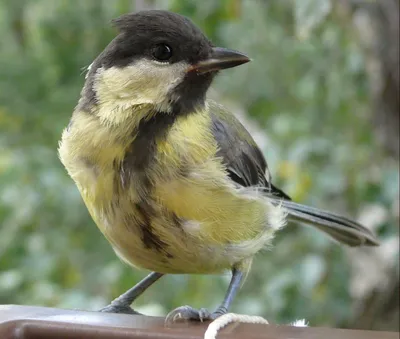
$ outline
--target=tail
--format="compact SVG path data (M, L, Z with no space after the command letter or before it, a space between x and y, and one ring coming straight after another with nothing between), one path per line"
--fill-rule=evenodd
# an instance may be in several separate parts
M322 210L297 203L268 195L274 204L279 205L285 209L288 214L288 220L306 223L315 227L326 233L336 240L342 243L353 247L358 246L379 246L379 242L375 235L368 229L356 222L345 217Z

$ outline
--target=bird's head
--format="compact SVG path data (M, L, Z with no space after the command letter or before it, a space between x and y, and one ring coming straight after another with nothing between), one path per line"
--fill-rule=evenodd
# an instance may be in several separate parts
M123 15L113 21L119 33L90 66L86 78L86 83L82 94L81 105L91 106L114 103L121 106L132 107L140 105L148 105L160 112L179 114L191 111L204 104L206 93L216 73L220 70L237 66L250 61L247 56L239 52L223 48L215 47L191 21L180 15L165 11L153 10Z

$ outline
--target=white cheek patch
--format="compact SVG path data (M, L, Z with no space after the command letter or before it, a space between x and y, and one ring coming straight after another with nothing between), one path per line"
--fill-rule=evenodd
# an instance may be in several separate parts
M117 105L130 106L149 104L166 109L170 109L167 104L169 100L174 99L168 97L171 90L184 80L189 64L185 62L181 62L172 64L157 62L152 60L142 59L131 65L122 68L114 67L107 69L100 68L96 74L96 79L94 83L94 89L100 102L107 103L112 102Z

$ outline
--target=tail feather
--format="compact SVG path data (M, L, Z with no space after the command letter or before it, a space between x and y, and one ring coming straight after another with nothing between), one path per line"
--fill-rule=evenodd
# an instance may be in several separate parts
M338 241L353 247L356 246L379 246L379 242L375 235L371 231L355 221L339 215L312 207L270 196L274 203L285 208L288 213L289 220L302 222L316 227Z

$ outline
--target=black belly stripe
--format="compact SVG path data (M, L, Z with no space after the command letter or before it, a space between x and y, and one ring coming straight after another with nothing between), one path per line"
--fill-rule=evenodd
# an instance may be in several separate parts
M168 251L168 246L166 242L165 242L156 234L154 232L151 222L152 214L154 217L154 212L150 205L144 202L135 204L137 212L141 215L142 222L139 223L139 227L141 234L141 238L144 245L147 249L154 249L159 252L163 253L166 257L171 258L172 256Z
M153 186L151 178L149 177L150 171L148 170L151 166L156 152L157 141L161 140L166 137L168 132L178 117L183 114L175 113L158 112L151 118L142 120L137 128L131 133L136 135L134 139L127 149L124 159L121 164L113 163L117 177L114 183L117 189L122 189L129 188L134 177L134 184L141 201L135 204L134 207L140 216L136 219L141 221L139 228L144 246L149 249L153 249L164 254L166 258L172 258L172 254L169 253L168 244L159 237L154 231L152 224L152 218L157 217L154 210L150 204L146 202L151 196ZM177 227L181 227L181 221L175 214L171 215L172 221ZM185 172L185 167L181 169ZM128 226L130 221L127 221Z

